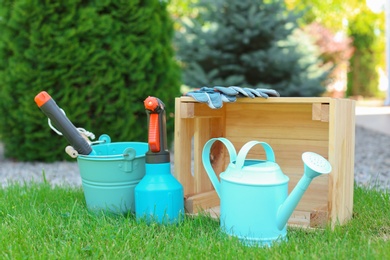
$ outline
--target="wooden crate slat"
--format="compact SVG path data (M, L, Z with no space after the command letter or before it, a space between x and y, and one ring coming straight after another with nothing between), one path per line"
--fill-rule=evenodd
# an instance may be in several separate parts
M344 223L352 217L353 205L353 185L354 181L353 177L354 167L354 153L348 151L354 151L355 135L354 129L355 125L354 109L355 107L351 102L342 102L342 100L335 99L331 107L330 116L329 150L329 158L332 163L333 170L329 180L329 211L332 224L340 223Z
M175 99L175 110L179 112L175 114L175 126L174 157L176 162L181 162L174 164L174 173L173 173L176 178L183 186L185 193L190 194L195 192L194 184L194 180L191 176L192 170L192 140L194 133L194 121L189 119L181 119L180 114L180 108L181 104L180 99Z
M252 138L257 136L267 138L291 139L312 140L328 140L328 124L321 121L312 120L312 104L271 104L267 105L257 104L240 104L236 106L230 104L226 109L226 122L229 127L225 130L228 137L240 136Z

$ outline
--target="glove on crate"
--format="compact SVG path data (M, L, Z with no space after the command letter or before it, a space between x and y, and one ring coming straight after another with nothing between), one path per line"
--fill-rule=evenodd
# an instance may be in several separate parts
M185 96L189 96L193 98L199 102L208 104L209 108L216 109L223 107L223 102L234 102L240 97L246 97L253 98L260 97L264 98L273 97L280 97L280 94L276 91L272 89L265 89L259 88L255 89L251 88L245 88L234 86L227 87L217 86L212 87L203 87L199 89L191 91L186 93Z

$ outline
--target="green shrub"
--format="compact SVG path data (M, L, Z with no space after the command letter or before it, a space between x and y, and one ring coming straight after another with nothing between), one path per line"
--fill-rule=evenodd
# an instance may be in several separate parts
M280 92L281 96L317 96L326 91L322 82L326 79L327 73L319 58L319 53L311 38L298 28L297 19L299 15L293 12L287 12L284 2L280 0L263 1L249 0L200 0L197 6L199 13L198 17L183 19L183 26L180 30L175 41L178 48L177 54L183 65L183 82L190 87L197 87L219 85L225 86L234 85L248 87L272 88Z
M67 144L65 139L57 135L48 127L46 117L35 105L34 96L45 89L66 112L70 120L76 125L91 131L98 136L104 133L110 134L113 142L124 141L147 141L147 123L143 100L150 95L159 97L166 105L168 115L174 111L174 97L179 94L180 70L174 59L174 53L171 43L173 32L173 26L166 8L166 2L157 0L121 1L110 0L102 1L89 1L73 0L65 1L17 0L15 1L0 1L0 131L5 147L6 156L25 161L29 160L52 161L68 158L63 149ZM168 116L168 132L173 132L173 118Z

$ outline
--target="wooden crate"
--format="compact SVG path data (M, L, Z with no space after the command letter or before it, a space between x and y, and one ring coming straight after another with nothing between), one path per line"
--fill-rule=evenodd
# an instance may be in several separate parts
M188 97L176 98L175 109L175 136L174 159L174 174L184 187L185 205L187 212L195 213L201 210L211 209L218 216L219 199L204 169L201 158L203 146L212 137L225 137L233 143L237 151L247 142L251 140L265 141L271 145L275 153L276 161L280 166L283 172L290 178L289 187L289 193L303 175L303 163L301 157L302 153L306 151L316 152L329 160L333 169L331 174L315 178L303 197L290 219L289 224L313 227L323 226L329 223L333 226L338 223L343 224L351 218L353 207L354 164L355 124L355 102L347 99L319 98L270 98L266 99L258 98L240 98L234 103L225 103L221 109L212 110L205 104L199 103ZM217 174L225 170L229 161L227 152L221 143L217 142L211 153L213 157L213 166ZM264 159L265 155L261 148L256 146L248 153L248 158ZM255 206L256 201L247 201Z

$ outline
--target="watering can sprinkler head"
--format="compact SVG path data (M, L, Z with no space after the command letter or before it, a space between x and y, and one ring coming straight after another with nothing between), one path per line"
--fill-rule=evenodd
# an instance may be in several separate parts
M308 178L312 179L318 176L323 174L327 174L331 172L332 168L329 162L323 157L315 153L311 152L306 152L302 154L302 158L304 165L304 175Z
M313 178L325 174L329 174L332 170L330 163L323 157L315 153L311 152L306 152L302 154L302 158L304 165L304 173L302 177L299 181L296 186L284 202L279 208L277 215L277 225L280 231L284 228L297 205L310 184Z

